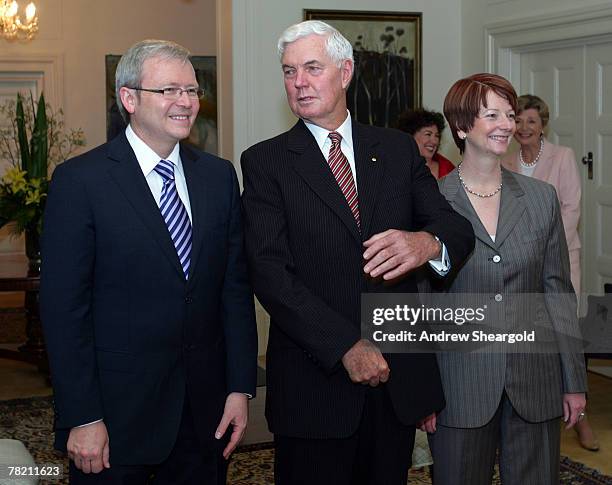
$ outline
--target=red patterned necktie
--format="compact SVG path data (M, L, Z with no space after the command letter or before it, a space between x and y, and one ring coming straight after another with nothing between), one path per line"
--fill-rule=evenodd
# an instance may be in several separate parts
M328 163L333 174L345 198L354 217L358 227L360 227L360 216L358 202L357 192L352 172L348 161L341 149L341 144L342 136L336 132L332 132L328 135L331 140L331 146L329 154Z

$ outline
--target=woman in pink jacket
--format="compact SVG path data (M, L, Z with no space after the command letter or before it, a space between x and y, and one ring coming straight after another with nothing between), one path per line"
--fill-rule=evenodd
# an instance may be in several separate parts
M578 233L578 226L580 215L581 183L574 154L571 148L552 144L543 135L549 120L549 109L546 103L537 96L527 94L519 97L516 121L517 128L514 137L520 145L520 149L502 161L503 165L512 171L536 178L549 183L555 187L560 202L562 218L569 251L571 270L571 279L575 292L579 297L581 280L580 263L580 251L581 245ZM587 420L586 418L575 426L581 446L592 451L598 451L599 445Z

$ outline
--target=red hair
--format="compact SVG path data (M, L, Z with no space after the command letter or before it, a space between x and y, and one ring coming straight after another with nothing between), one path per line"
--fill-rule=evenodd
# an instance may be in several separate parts
M458 131L469 132L472 128L475 120L482 107L487 107L487 95L491 91L506 100L517 113L518 108L516 91L508 80L498 75L487 73L479 73L459 80L453 84L445 98L443 110L451 131L454 141L462 154L465 148L465 140L459 137Z

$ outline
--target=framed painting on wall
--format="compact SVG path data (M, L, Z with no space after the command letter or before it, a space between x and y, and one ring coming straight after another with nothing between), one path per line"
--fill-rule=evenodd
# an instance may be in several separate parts
M354 74L347 95L348 107L353 118L363 123L385 127L394 126L399 114L406 110L421 107L422 66L421 55L421 37L422 13L344 11L332 10L316 10L304 9L304 20L321 20L337 28L353 45L355 65Z
M212 154L218 155L217 103L216 56L192 56L191 59L199 86L204 90L204 96L200 101L200 106L198 114L190 135L188 141L199 148ZM107 142L125 129L126 124L120 114L116 103L115 90L115 73L121 55L106 55L106 105L107 127Z

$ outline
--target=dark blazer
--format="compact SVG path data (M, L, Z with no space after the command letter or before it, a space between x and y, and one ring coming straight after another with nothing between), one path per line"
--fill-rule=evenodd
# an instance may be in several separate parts
M112 463L121 464L157 464L168 456L177 434L184 402L188 395L198 435L211 441L222 414L227 393L236 391L254 394L257 346L252 293L247 279L237 180L231 163L183 145L180 153L187 183L193 220L193 247L189 282L185 281L177 255L163 219L124 132L114 140L61 165L55 170L46 207L42 246L43 261L40 297L42 318L54 385L56 417L56 446L64 450L69 428L103 418L109 432Z
M353 139L362 228L360 232L345 200L313 136L301 120L289 131L250 148L241 155L244 180L243 204L247 253L255 293L272 317L267 354L267 391L266 414L271 431L280 435L310 438L337 438L351 435L357 428L361 415L367 386L351 383L340 359L360 338L360 297L362 292L417 292L415 283L410 275L391 285L367 278L363 272L363 242L372 235L392 228L430 231L447 244L453 267L458 267L474 246L474 237L469 223L453 211L441 195L412 138L398 131L353 124ZM397 355L387 356L391 371L387 387L398 417L407 425L444 406L444 402L435 358L428 354Z
M481 294L487 301L489 315L497 315L507 330L519 328L540 331L548 324L555 330L559 353L439 353L438 358L447 404L437 420L444 426L468 428L479 427L489 422L497 410L504 390L518 414L528 422L542 422L562 415L562 393L585 392L587 387L584 360L582 353L568 351L571 340L563 336L579 336L575 297L570 280L569 259L559 205L554 188L549 184L502 169L502 183L501 202L495 241L490 238L470 202L455 171L439 181L440 190L455 210L466 217L473 226L476 237L476 248L461 270L443 282L450 293ZM502 295L498 302L492 295ZM544 295L541 302L538 295Z

